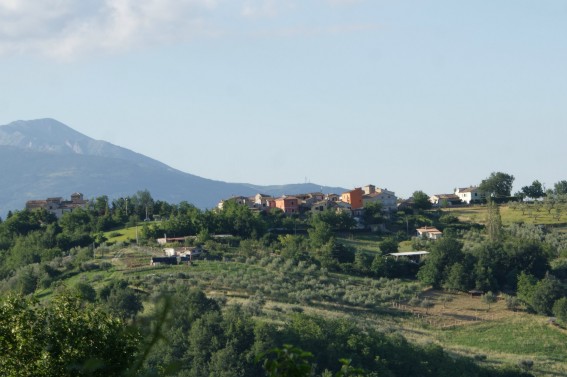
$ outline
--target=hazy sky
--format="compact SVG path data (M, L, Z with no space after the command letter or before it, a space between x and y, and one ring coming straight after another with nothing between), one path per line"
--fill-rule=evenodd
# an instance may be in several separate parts
M0 125L19 119L54 118L95 139L102 139L152 157L182 171L217 180L263 184L310 182L348 188L372 183L404 197L419 189L431 194L451 192L454 187L477 184L495 170L516 176L514 191L538 178L548 187L567 177L567 1L459 1L301 0L0 0Z

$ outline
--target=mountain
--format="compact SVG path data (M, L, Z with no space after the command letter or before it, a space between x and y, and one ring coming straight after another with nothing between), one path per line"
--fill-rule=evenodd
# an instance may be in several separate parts
M346 190L339 187L327 187L314 184L297 184L273 186L264 186L211 180L177 170L143 155L107 142L93 139L76 131L62 123L52 119L41 119L26 121L16 121L0 127L0 216L4 217L9 210L22 210L27 200L54 197L69 198L73 192L82 192L87 199L103 195L115 198L134 194L138 191L147 189L154 199L164 200L171 203L189 202L201 208L212 208L222 199L235 195L249 196L259 192L275 196L319 191L339 193Z

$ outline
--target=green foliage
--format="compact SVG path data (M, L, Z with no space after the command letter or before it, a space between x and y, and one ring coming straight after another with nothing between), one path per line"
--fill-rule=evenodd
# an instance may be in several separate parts
M306 352L298 348L288 344L284 344L282 348L276 348L272 349L264 355L260 355L259 361L263 359L263 367L268 377L306 377L311 376L313 367L309 360L314 356L310 352Z
M567 180L562 180L560 181L555 183L554 186L554 193L557 195L567 195Z
M567 297L562 297L555 301L552 308L553 315L560 321L564 324L567 324Z
M534 199L538 199L543 197L545 196L545 192L544 191L543 186L538 180L534 180L532 184L529 186L525 186L521 188L521 190L524 196L530 198Z
M121 376L133 362L136 350L139 343L139 336L135 330L126 330L122 322L96 307L69 296L57 297L46 306L41 306L31 300L16 296L9 296L0 303L0 347L3 351L0 355L0 374L6 376Z
M138 293L128 286L128 282L121 280L123 281L115 281L103 288L99 293L101 300L111 313L125 320L133 318L143 309L143 303Z
M95 302L97 297L96 290L89 284L85 282L80 282L75 285L75 286L73 290L76 294L80 298L85 301L91 302Z
M422 191L415 191L412 195L413 202L413 206L415 209L422 210L426 210L432 208L432 204L429 200L429 195L428 195Z
M383 207L381 202L368 202L364 204L363 220L366 225L379 224L384 223L385 220L383 212Z
M356 221L354 219L349 213L341 211L336 211L329 209L324 211L313 216L312 221L313 223L315 217L322 221L326 223L330 226L332 230L337 231L344 231L351 230L356 225ZM375 210L375 208L372 209Z
M511 194L512 187L515 177L512 175L500 172L492 172L490 176L482 181L478 187L479 191L484 192L487 198L492 197L500 198L503 197L509 197Z
M389 238L386 238L382 241L379 244L380 251L385 255L386 254L394 253L398 252L398 249L399 245L397 241L397 240L392 237L387 237Z
M489 199L487 205L486 230L489 240L494 243L500 242L502 238L502 223L498 204L495 202Z
M493 292L489 291L482 296L482 301L488 305L488 310L490 310L491 304L497 302L497 298L495 294Z
M437 287L441 287L452 265L462 260L462 244L454 238L448 237L444 237L434 243L426 260L424 265L420 269L417 276L423 283Z
M551 314L554 302L563 295L566 293L558 280L551 276L547 276L535 285L531 302L529 304L533 310L538 313L547 315Z
M517 287L517 296L520 301L529 306L531 306L537 281L537 279L533 276L523 272L518 276Z
M454 263L449 269L447 276L442 285L444 289L452 291L465 291L468 287L467 278L467 274L462 263Z
M518 278L518 284L517 288L518 298L527 305L528 309L541 314L551 314L553 307L555 301L565 294L565 290L558 280L552 276L547 276L543 279L538 281L534 276L523 273L521 273Z
M321 247L329 242L333 236L333 232L331 226L326 222L318 215L312 217L310 224L311 226L308 231L310 243L313 249L317 249Z

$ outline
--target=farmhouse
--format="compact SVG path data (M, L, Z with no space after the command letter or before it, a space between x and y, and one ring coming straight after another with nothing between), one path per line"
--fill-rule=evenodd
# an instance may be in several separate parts
M420 228L416 229L418 236L429 239L434 240L436 240L442 237L442 233L441 231L434 227L428 227L427 226Z
M470 186L466 188L456 188L455 193L461 200L463 202L467 204L476 203L482 202L485 198L485 194L479 191L477 186Z
M458 205L462 203L461 199L458 195L454 194L437 194L430 197L429 200L434 206L449 206Z

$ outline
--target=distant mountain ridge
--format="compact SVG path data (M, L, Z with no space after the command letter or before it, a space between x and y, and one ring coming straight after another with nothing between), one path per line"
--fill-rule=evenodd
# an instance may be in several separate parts
M319 191L340 193L346 189L338 187L328 187L315 184L297 184L270 186L217 181L182 172L143 155L107 142L93 139L76 131L64 124L53 119L40 119L27 121L16 121L0 127L0 201L0 216L4 217L9 210L22 210L27 200L57 196L68 197L74 192L81 192L88 198L104 195L114 198L135 194L139 190L149 190L154 198L174 203L187 201L201 208L211 208L220 200L235 195L253 195L259 192L275 196Z

